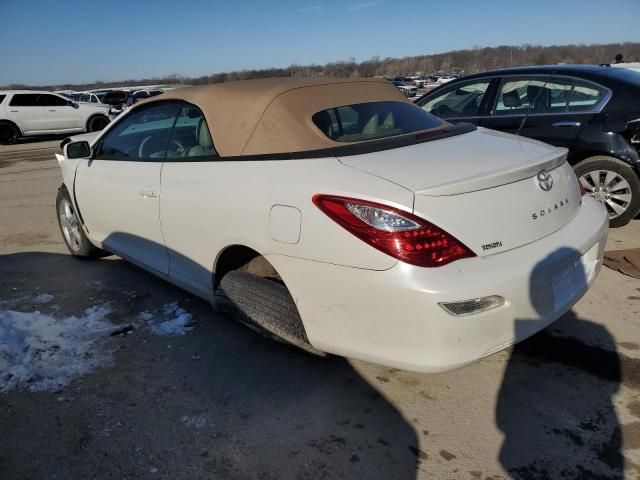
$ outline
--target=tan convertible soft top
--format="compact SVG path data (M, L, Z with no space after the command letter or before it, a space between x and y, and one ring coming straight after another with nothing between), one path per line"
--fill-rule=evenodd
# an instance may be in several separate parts
M305 151L343 146L344 142L336 143L326 136L312 123L312 116L319 111L344 105L380 101L411 102L390 82L383 79L288 78L263 79L229 82L211 85L174 89L143 104L172 99L184 100L197 106L203 111L217 150L221 156L255 155Z

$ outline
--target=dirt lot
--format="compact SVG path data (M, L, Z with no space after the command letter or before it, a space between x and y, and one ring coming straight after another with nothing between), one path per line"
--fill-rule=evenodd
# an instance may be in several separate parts
M344 478L389 479L640 479L640 282L604 268L591 292L571 312L547 330L513 348L456 371L437 375L414 374L341 358L318 359L268 341L214 313L208 304L114 257L91 262L73 260L65 251L55 221L54 200L61 179L53 154L58 141L0 147L0 311L35 312L57 319L88 316L86 308L107 306L107 321L134 328L131 333L108 330L91 344L83 359L99 366L65 386L39 391L16 388L0 395L0 479L325 479ZM194 329L182 336L160 336L140 320L143 312L156 315L175 301L193 316ZM610 234L609 249L640 246L640 219ZM72 358L64 364L75 369Z

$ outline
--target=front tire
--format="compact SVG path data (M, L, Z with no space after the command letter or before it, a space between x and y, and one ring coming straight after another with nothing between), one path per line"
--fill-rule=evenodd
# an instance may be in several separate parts
M100 131L106 127L110 122L109 118L102 115L97 115L92 117L91 117L88 123L87 128L87 132L93 132Z
M316 355L326 355L314 348L309 342L300 316L294 301L285 285L276 280L262 277L244 271L234 270L223 276L216 290L214 307L224 315L245 325L264 336L291 344Z
M58 191L56 202L56 209L59 228L64 241L71 255L81 258L97 258L106 255L106 252L94 246L87 237L81 225L73 203L66 188L62 187Z
M604 204L609 215L609 226L615 228L623 226L630 222L640 211L640 178L631 166L618 158L607 156L593 156L582 161L573 168L581 184L590 195Z

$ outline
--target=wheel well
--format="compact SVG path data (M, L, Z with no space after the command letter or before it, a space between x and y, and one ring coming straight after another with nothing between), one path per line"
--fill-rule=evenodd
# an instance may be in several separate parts
M586 159L596 156L607 156L611 157L618 158L618 157L610 152L605 152L594 150L590 150L588 151L581 151L576 155L571 157L570 162L574 166Z
M573 155L570 154L568 160L572 167L574 167L579 163L589 158L596 156L602 156L611 157L619 160L627 164L633 168L635 164L634 161L628 158L625 158L624 152L618 151L592 150L583 150L585 151L580 151Z
M214 290L219 284L222 278L229 272L235 270L242 270L263 277L280 280L280 276L267 259L258 252L250 248L243 245L233 245L226 248L221 252L216 260L213 277L213 284Z

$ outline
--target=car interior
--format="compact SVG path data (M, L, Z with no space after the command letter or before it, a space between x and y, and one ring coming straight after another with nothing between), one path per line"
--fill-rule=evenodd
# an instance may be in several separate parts
M332 108L316 113L312 118L315 125L329 138L337 142L357 142L389 137L417 131L430 129L440 125L441 121L421 109L409 104L398 102L373 102Z
M182 106L176 119L174 109L171 115L170 106L160 105L129 116L105 136L96 158L109 159L134 160L212 156L217 155L206 121L201 111L193 106Z

